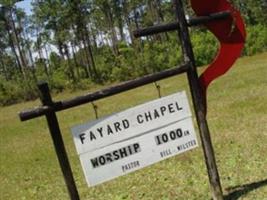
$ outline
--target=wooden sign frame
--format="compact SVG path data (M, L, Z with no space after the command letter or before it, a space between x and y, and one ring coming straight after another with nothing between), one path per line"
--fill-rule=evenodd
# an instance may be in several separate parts
M42 116L46 116L47 122L54 145L57 156L65 181L69 194L71 200L78 200L80 199L71 168L65 148L56 114L57 112L95 101L101 99L135 88L166 78L186 72L189 85L200 135L203 150L209 179L212 196L214 200L223 200L223 196L221 186L220 179L216 164L214 153L207 121L205 115L205 110L203 98L196 68L194 55L188 29L189 26L194 26L202 24L209 21L223 19L230 16L230 12L215 13L209 16L197 17L186 20L182 2L181 0L173 0L177 21L173 23L163 25L159 25L143 29L137 30L134 33L135 37L139 37L157 33L176 30L180 39L182 48L184 64L178 67L142 77L134 80L128 81L106 89L68 100L56 102L52 100L49 89L48 84L44 82L37 85L41 94L41 100L43 105L32 110L24 111L19 114L21 121L25 121L31 119Z

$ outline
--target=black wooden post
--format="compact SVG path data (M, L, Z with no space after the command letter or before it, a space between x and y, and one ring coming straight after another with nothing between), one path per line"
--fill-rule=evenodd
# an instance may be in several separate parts
M194 56L191 43L187 24L183 8L182 1L180 0L173 0L176 15L179 26L178 30L183 52L184 58L184 63L190 63L190 66L187 72L187 75L190 87L192 97L194 105L194 108L200 133L203 151L205 156L206 165L209 177L211 188L212 195L214 200L223 200L223 196L220 182L220 178L218 172L215 158L209 131L208 125L206 120L204 104L202 92L197 73Z
M68 159L61 133L55 111L51 109L52 110L45 114L50 132L53 142L57 156L67 187L71 200L79 200L79 196L74 180L71 168ZM38 87L41 93L41 100L43 105L45 106L49 106L53 107L53 102L50 93L49 88L47 83L40 83L39 82Z

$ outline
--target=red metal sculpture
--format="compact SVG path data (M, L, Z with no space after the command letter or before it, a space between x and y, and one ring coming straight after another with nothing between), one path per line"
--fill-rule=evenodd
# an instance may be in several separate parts
M191 5L197 16L206 16L213 13L225 11L230 11L231 17L218 21L214 21L206 23L205 26L216 36L220 43L220 47L216 57L213 61L199 78L202 86L203 91L203 95L205 99L205 108L206 106L206 92L209 85L213 80L227 72L241 54L242 50L243 50L246 36L245 26L242 18L240 12L233 7L227 0L191 0Z

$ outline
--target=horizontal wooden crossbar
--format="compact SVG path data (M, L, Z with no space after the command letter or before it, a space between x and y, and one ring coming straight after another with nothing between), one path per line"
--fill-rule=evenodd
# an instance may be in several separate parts
M157 25L141 29L136 30L133 32L135 37L139 37L146 36L150 35L164 32L177 30L179 26L177 21L172 23L165 24L159 25ZM224 19L230 16L230 11L226 11L224 12L220 12L212 14L207 16L193 17L188 19L187 21L187 25L190 26L195 26L199 25L204 24L211 21Z
M54 102L52 106L42 106L29 110L21 112L19 114L21 121L25 121L31 119L45 115L51 111L55 112L65 110L69 108L81 105L90 102L94 101L126 91L160 80L176 75L183 73L187 71L189 67L188 63L178 67L166 70L139 78L121 83L117 85L98 91L74 98L69 100Z

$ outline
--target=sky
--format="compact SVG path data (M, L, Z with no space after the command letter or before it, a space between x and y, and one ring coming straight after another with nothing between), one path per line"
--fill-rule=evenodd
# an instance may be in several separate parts
M23 0L23 1L16 3L16 6L20 8L24 9L24 10L27 14L31 14L31 8L32 8L31 4L31 0Z

